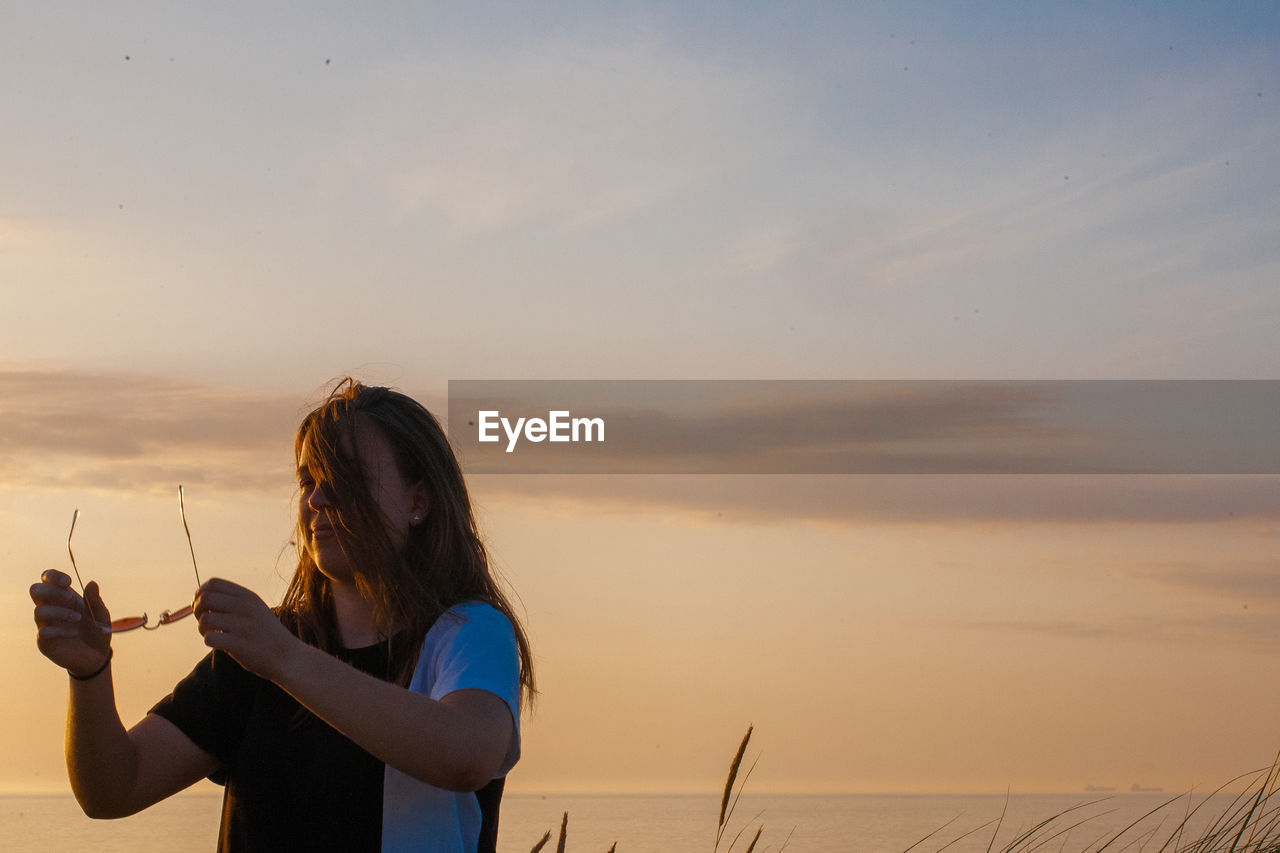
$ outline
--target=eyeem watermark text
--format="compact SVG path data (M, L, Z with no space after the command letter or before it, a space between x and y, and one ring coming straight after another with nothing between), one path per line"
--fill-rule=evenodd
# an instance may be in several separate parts
M604 418L572 417L568 410L551 410L546 419L517 417L514 425L497 410L483 410L478 412L478 441L488 443L500 441L499 428L507 435L506 453L512 453L521 437L528 441L536 443L546 440L552 442L604 442Z

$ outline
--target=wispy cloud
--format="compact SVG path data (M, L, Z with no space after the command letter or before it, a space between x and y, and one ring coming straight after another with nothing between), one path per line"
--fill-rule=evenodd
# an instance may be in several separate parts
M439 51L428 56L397 62L364 80L368 93L354 107L360 115L347 134L320 155L347 168L332 174L323 191L345 197L377 189L392 220L439 223L461 236L532 227L539 232L575 232L665 203L731 168L745 157L741 141L762 128L758 109L771 90L766 72L728 69L672 51L642 36L610 42L565 34L513 46L501 53ZM467 69L465 90L439 85L442 78L458 76L459 66Z
M1034 636L1110 644L1121 642L1165 645L1189 643L1197 645L1212 644L1272 655L1280 650L1280 638L1275 635L1273 617L1242 608L1234 614L1217 613L1191 618L1133 617L1106 619L1007 621L996 620L965 623L964 628L1010 635Z
M171 489L176 482L201 483L211 489L253 491L288 485L292 467L291 436L302 413L304 399L137 374L0 368L0 467L7 487L97 488L111 490Z
M571 513L630 513L642 506L687 521L758 524L776 522L809 521L825 524L987 522L1097 524L1271 523L1280 521L1280 492L1276 478L1265 477L871 475L480 475L470 477L473 492L491 506L516 503L533 509Z
M1280 520L1280 491L1275 477L866 475L848 476L814 475L470 475L471 489L481 504L496 507L509 504L566 511L632 513L638 508L709 522L933 523L966 519L1026 523L1212 523ZM291 441L296 424L313 401L308 395L285 395L129 373L21 369L0 367L0 481L8 488L38 487L167 492L180 482L226 491L266 491L289 487L292 475ZM1190 567L1156 567L1151 574L1167 583L1210 583L1213 577ZM1246 566L1237 583L1245 584Z
M1216 596L1259 604L1280 603L1280 559L1231 560L1211 565L1188 562L1164 563L1142 573L1143 577L1157 583L1205 593Z

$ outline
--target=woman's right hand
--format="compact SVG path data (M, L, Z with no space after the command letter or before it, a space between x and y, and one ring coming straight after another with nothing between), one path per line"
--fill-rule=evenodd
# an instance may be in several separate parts
M104 665L110 653L109 612L101 598L97 582L88 583L83 598L72 589L70 576L55 570L46 570L38 583L31 585L30 594L35 605L34 616L38 628L37 645L42 654L74 675L86 675L94 672Z

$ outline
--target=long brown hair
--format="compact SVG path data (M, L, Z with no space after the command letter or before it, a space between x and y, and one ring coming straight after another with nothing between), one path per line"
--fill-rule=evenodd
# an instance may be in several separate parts
M494 578L458 462L437 419L416 400L389 388L364 385L348 377L337 384L326 400L303 419L295 438L295 456L300 462L305 452L311 477L320 483L331 503L329 514L361 595L373 605L375 625L390 642L392 671L397 682L406 687L412 677L421 644L429 628L451 606L466 601L486 602L505 614L514 629L519 653L521 694L527 704L536 693L530 645L527 636L508 599ZM376 429L391 445L398 470L407 483L425 483L429 508L423 522L411 528L402 550L395 546L372 494L356 448L360 430ZM329 582L303 546L307 534L298 518L298 564L280 607L302 640L331 652L339 646Z

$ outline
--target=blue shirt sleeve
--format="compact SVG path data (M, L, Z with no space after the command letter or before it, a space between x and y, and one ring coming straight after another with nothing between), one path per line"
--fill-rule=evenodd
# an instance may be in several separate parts
M440 617L424 639L423 651L411 687L437 700L457 690L478 689L494 694L505 702L512 715L513 727L512 742L499 774L504 776L517 761L520 753L519 713L520 707L519 658L514 630L505 615L489 604L468 602L453 607Z

